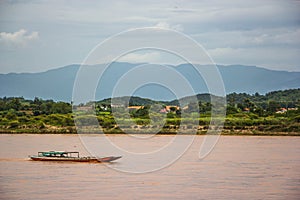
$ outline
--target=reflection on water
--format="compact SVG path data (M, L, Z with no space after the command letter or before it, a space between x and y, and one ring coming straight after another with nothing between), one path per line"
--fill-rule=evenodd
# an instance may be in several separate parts
M69 163L28 161L28 155L35 154L39 151L60 150L80 151L83 156L88 154L77 135L0 135L1 140L0 163L0 199L70 199L74 200L81 199L139 199L143 198L156 199L269 199L297 199L300 195L300 137L266 137L232 136L222 136L212 153L202 161L198 157L203 136L197 136L194 142L187 152L175 163L161 170L155 172L142 174L132 174L116 171L104 164L90 163ZM139 151L144 146L137 142L133 143L126 135L114 135L109 138L121 147L130 144L131 150ZM152 149L170 140L171 136L158 136L153 141L149 141L148 148ZM124 157L111 165L120 168L128 164L128 160ZM151 160L146 164L151 166Z

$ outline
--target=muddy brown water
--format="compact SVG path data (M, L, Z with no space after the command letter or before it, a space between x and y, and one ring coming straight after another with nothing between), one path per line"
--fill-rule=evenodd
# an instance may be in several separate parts
M192 145L177 161L172 164L154 172L137 174L127 173L113 169L109 165L121 167L129 163L125 156L111 165L96 163L69 163L29 161L27 156L45 150L65 150L80 151L82 155L88 155L78 135L63 135L1 134L0 165L0 199L64 199L68 200L91 199L273 199L300 199L300 137L260 136L221 136L213 151L203 160L198 160L199 149L203 140L204 136L196 136ZM134 142L127 135L110 135L110 139L116 143L126 146L130 141L130 150L140 151L144 145L139 144L141 140ZM168 141L174 136L166 135L164 136L154 136L154 140L147 141L147 148L156 148L158 144ZM146 164L151 166L151 160Z

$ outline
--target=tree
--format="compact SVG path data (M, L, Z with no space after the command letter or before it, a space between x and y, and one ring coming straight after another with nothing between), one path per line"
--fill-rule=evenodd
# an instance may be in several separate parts
M2 99L0 97L0 111L6 110L7 109L6 102Z
M238 113L238 109L236 107L229 105L228 105L226 109L226 113L229 114L233 114Z
M235 102L235 98L232 94L229 98L229 106L234 107L235 107L236 101Z
M270 112L276 112L280 107L280 103L275 101L270 101L268 107L267 111L268 110Z
M72 112L72 108L70 104L69 103L61 102L57 102L59 103L55 103L52 105L51 112L51 113L55 113L64 114L70 113Z
M173 107L170 107L170 111L173 112L175 112L177 109L177 107L173 106L175 107L171 106Z
M9 120L16 120L17 118L16 112L15 111L11 109L11 111L10 109L6 115L6 118Z
M149 119L149 110L150 106L148 105L145 106L139 109L135 112L133 114L134 117L144 118L145 119Z
M33 101L33 104L37 105L35 106L40 106L42 103L42 99L41 99L37 97L35 97Z
M10 128L18 128L19 124L20 124L18 120L14 120L10 122L9 123Z
M21 104L19 99L18 98L14 98L10 100L7 106L11 109L13 109L17 111L19 111L22 105Z

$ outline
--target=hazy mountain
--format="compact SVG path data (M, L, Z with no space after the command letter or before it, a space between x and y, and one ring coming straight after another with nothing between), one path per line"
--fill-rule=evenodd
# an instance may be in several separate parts
M44 99L50 99L66 101L71 101L74 82L78 71L80 67L79 65L70 65L61 68L55 69L40 73L20 73L0 74L0 96L21 96L28 98L40 97ZM239 93L243 92L252 94L256 92L263 94L271 91L298 88L300 88L300 72L273 71L253 66L234 65L226 66L219 65L218 68L223 80L226 92L227 93L235 92ZM102 99L111 97L114 87L123 75L132 71L138 64L122 63L113 63L105 72L99 81L96 94L96 99ZM196 93L209 93L204 80L198 72L190 64L183 64L174 67L188 82ZM154 84L150 84L137 89L133 95L159 100L171 100L177 98L173 92L164 87ZM181 83L174 78L172 74L166 73L162 70L157 73L157 78L172 80L172 85L181 91ZM85 66L92 76L97 76L97 72L105 67L104 65L96 65L94 66ZM179 97L187 96L192 94L183 92ZM130 79L142 79L146 77L135 76ZM83 85L89 83L89 77L86 78ZM200 66L204 69L209 69L209 66ZM122 94L119 96L128 96L128 94ZM207 77L213 80L215 77Z

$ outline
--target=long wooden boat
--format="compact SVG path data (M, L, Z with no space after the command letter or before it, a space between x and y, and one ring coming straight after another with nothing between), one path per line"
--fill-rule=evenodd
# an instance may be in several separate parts
M36 155L28 156L34 161L62 161L67 162L65 161L74 162L110 162L118 159L122 157L120 156L112 156L97 158L99 157L81 157L79 156L79 152L58 151L49 151L47 152L38 152L38 155Z

